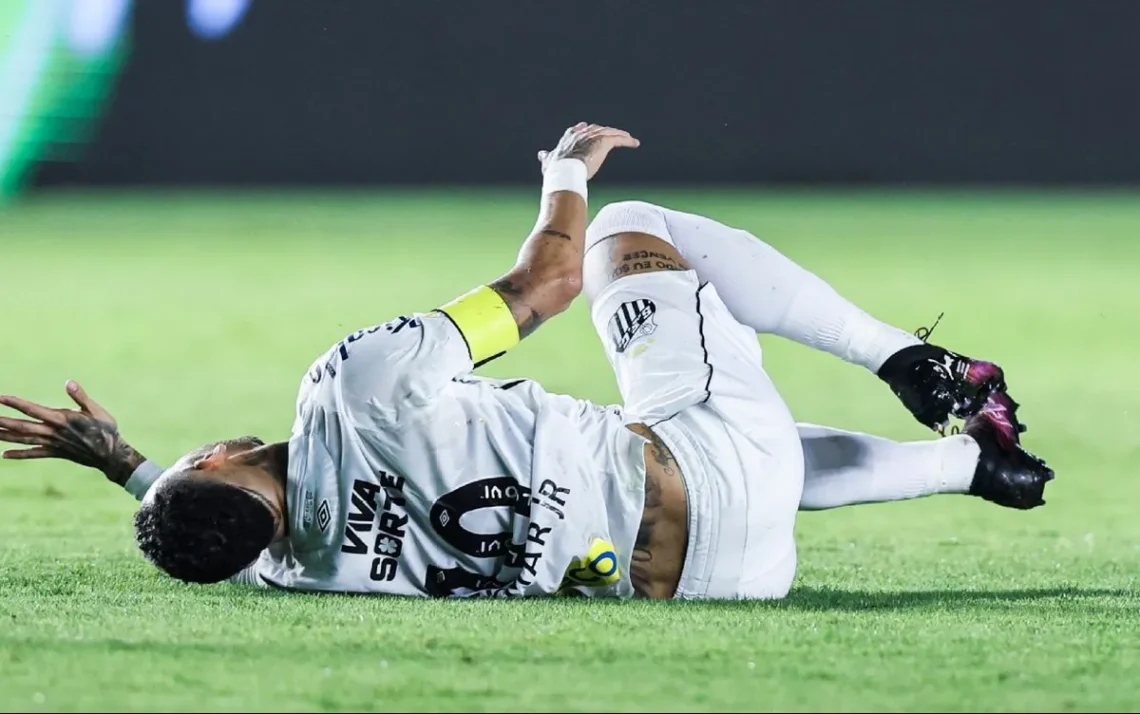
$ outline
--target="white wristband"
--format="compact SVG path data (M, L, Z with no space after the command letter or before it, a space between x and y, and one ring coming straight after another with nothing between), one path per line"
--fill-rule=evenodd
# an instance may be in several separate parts
M142 501L152 486L165 471L163 467L150 461L144 461L135 471L123 486L126 490L138 500Z
M578 159L561 159L550 162L544 172L542 191L543 196L560 191L571 191L580 195L588 203L587 174L587 168L584 162Z

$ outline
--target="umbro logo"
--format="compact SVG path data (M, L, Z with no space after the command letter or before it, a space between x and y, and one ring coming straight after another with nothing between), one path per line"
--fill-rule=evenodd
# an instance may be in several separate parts
M609 326L609 335L613 342L616 351L621 354L636 340L652 334L656 330L657 326L653 318L657 310L655 303L647 299L637 299L622 304L611 319Z
M316 522L321 532L326 532L331 520L331 515L329 503L327 499L322 501L322 502L316 513Z

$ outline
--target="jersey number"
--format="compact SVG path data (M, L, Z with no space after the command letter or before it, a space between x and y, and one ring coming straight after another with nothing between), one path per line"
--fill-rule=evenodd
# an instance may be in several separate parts
M519 555L512 543L513 537L510 531L489 534L477 533L462 526L463 515L487 508L509 508L522 517L529 517L530 489L521 485L512 477L503 476L482 479L470 482L440 497L433 505L430 512L430 521L435 534L451 547L471 557L492 559L507 556L507 566L513 565ZM429 564L425 579L425 590L435 597L447 597L461 590L484 590L503 586L496 579L468 571L460 567L444 569Z

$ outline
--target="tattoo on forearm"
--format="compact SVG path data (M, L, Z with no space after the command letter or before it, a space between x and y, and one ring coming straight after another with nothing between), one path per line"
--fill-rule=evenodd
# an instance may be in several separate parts
M114 483L123 485L146 459L123 439L113 424L87 417L70 419L57 433L57 441L51 445L59 456L79 464L100 470Z
M546 318L525 301L526 291L508 278L502 278L489 285L493 290L500 295L511 310L517 321L520 340L535 332Z
M611 280L638 273L658 271L680 271L687 270L688 266L669 255L653 251L640 250L623 254L621 259L611 273Z
M573 240L569 234L553 229L549 228L545 228L540 231L540 235L547 235L545 236L555 237L567 240Z

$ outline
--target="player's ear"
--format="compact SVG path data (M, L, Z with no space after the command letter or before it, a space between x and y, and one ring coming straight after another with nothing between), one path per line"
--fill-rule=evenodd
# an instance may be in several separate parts
M192 468L196 470L212 470L220 468L224 465L226 460L225 453L225 448L223 444L218 444L212 449L210 453L200 458L194 462Z

